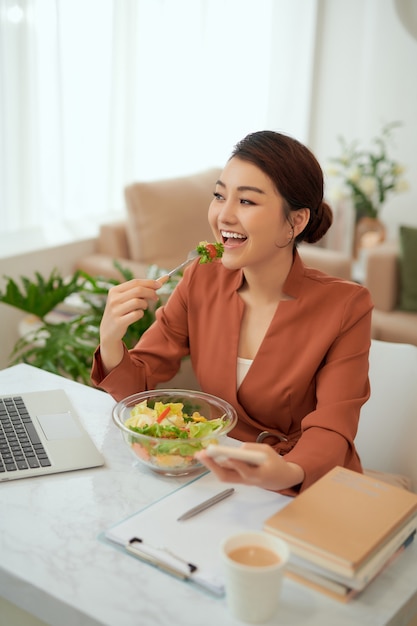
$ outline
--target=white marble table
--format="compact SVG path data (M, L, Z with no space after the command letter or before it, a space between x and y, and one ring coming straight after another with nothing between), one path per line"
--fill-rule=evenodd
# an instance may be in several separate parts
M98 537L103 530L170 491L186 479L161 478L137 466L110 419L113 401L107 394L25 365L19 365L0 371L0 394L59 388L67 391L92 437L106 459L106 467L37 478L0 483L0 596L49 624L56 626L170 626L177 624L184 626L233 626L239 623L230 616L223 599L214 598L188 584L175 579L101 542ZM291 626L405 625L417 611L417 543L411 547L353 602L343 605L288 580L284 582L280 612L273 623Z

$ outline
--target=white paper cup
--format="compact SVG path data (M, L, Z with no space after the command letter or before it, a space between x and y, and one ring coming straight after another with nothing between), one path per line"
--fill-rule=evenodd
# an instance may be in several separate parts
M285 567L288 561L290 551L287 543L279 538L262 531L241 532L227 538L221 545L221 554L225 579L226 599L229 610L237 618L248 623L260 623L268 621L277 611Z

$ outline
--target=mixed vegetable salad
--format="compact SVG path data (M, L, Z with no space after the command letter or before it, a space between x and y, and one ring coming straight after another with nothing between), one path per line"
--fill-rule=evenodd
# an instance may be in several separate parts
M217 431L222 430L229 420L224 416L209 420L197 411L184 412L184 404L180 402L174 402L164 403L159 401L151 402L144 400L132 408L131 413L124 423L127 428L133 432L130 441L135 453L143 459L161 467L168 466L180 466L189 463L197 451L205 447L210 443L217 443L215 436ZM137 433L147 437L135 437L133 433Z
M207 263L211 262L215 259L222 257L224 250L224 245L218 242L212 243L205 241L201 241L198 245L196 249L200 257L200 263Z

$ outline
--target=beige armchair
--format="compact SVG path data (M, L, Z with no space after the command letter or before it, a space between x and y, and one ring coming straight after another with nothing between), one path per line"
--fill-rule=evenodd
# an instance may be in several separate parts
M394 243L384 243L368 251L365 275L365 283L371 294L374 304L372 323L372 333L373 339L391 342L412 344L417 346L417 313L399 310L400 276L399 247Z
M186 259L188 252L196 247L199 241L212 239L212 234L207 219L207 210L212 197L216 181L221 171L217 167L188 176L149 182L139 182L128 185L125 189L126 219L117 223L105 224L100 228L96 253L78 260L76 267L94 275L121 279L120 273L114 266L114 259L118 260L122 266L130 269L136 277L145 277L149 265L154 264L164 269L171 269Z

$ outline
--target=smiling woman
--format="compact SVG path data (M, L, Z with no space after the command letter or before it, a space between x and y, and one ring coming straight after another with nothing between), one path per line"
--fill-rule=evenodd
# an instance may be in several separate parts
M209 210L209 220L216 242L224 248L222 257L210 263L201 263L196 259L187 268L165 305L157 310L155 322L130 351L122 340L128 326L141 318L156 298L160 285L159 281L137 278L110 289L100 327L100 345L95 353L92 377L94 384L110 393L119 401L137 392L153 389L176 374L183 358L189 355L201 390L222 399L235 408L239 418L230 435L245 442L244 446L264 453L267 459L259 468L234 460L219 464L201 450L194 455L223 481L258 485L266 489L296 495L336 465L362 472L354 441L361 407L369 397L368 358L372 304L368 291L362 286L330 276L304 265L297 249L298 242L317 242L326 232L332 221L332 211L323 198L323 175L319 163L308 148L293 138L273 131L259 131L250 134L238 143L220 174Z

